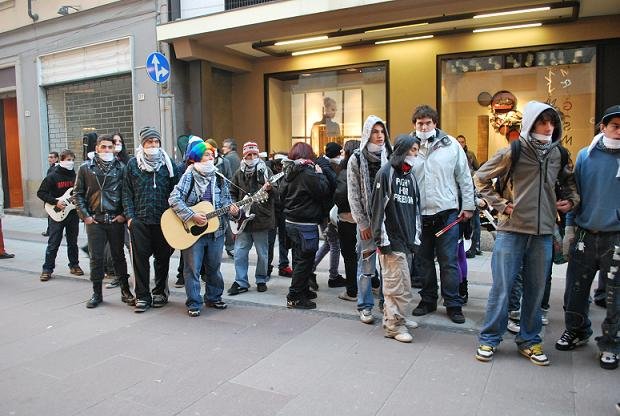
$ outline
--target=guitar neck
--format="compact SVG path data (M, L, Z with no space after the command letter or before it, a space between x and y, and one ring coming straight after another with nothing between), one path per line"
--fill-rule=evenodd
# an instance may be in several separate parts
M226 214L229 210L232 204L230 204L226 206L213 211L207 214L206 215L207 219L213 218L222 215ZM243 200L236 203L237 207L241 207L250 203L253 202L253 198L248 198Z

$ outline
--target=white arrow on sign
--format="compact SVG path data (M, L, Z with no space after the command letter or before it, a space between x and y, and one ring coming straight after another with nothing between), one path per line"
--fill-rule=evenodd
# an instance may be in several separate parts
M162 67L160 69L160 63L157 57L157 55L153 55L151 62L155 67L155 75L158 82L160 79L160 77L165 77L169 72L166 68Z

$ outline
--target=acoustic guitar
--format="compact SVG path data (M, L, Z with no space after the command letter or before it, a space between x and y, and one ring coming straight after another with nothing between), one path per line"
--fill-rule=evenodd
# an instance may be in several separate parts
M44 207L49 216L56 222L62 222L75 207L74 201L72 195L73 187L71 187L60 197L56 200L63 201L66 205L62 210L55 205L47 203L44 204Z
M207 223L203 225L198 225L191 219L184 224L181 220L171 208L167 209L162 215L161 220L161 226L162 232L166 240L171 247L182 250L192 246L202 235L214 232L219 228L220 223L219 216L226 214L229 210L232 204L226 206L216 210L210 202L206 201L202 201L191 207L193 212L206 214L207 219ZM264 190L260 190L253 195L248 195L241 200L235 203L239 208L248 204L255 203L263 203L268 200L269 194Z

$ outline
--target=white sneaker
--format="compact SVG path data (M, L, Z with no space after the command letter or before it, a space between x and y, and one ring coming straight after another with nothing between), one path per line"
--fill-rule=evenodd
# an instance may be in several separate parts
M364 309L360 311L359 310L359 314L361 322L368 324L372 324L374 321L374 317L369 309Z
M548 313L549 310L547 309L542 308L542 318L541 316L542 325L545 326L549 324Z
M409 319L405 319L405 326L409 328L410 329L414 329L419 327L417 326L419 326L417 322Z
M510 319L508 320L507 329L508 331L514 334L518 334L520 331L520 323L517 321Z
M413 341L413 336L409 333L406 327L400 326L396 328L390 327L385 327L385 337L394 339L400 342L409 343Z
M517 311L509 311L509 319L517 321L521 320L520 319L520 310L515 310Z

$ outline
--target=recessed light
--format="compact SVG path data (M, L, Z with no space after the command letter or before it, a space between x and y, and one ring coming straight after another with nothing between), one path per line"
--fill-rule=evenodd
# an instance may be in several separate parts
M379 41L376 41L375 44L376 45L384 44L401 42L410 41L416 40L429 39L434 37L434 35L424 35L422 36L412 37L395 39Z
M502 16L516 14L536 12L542 11L546 11L551 10L549 6L546 7L532 8L528 9L516 10L500 12L477 15L476 14L473 18L475 19L480 18L484 18Z
M274 43L274 46L280 46L284 45L302 43L316 41L329 39L328 38L327 34L322 36L310 37L306 38L290 40L283 41L279 41Z
M488 28L476 29L473 30L473 33L477 33L495 31L505 30L509 30L525 28L529 28L542 26L542 23L533 23L529 24L517 25L510 26L492 27Z
M339 46L336 46L321 48L307 50L292 52L291 55L293 56L297 56L309 54L325 52L334 51L342 49L342 46L338 45Z

